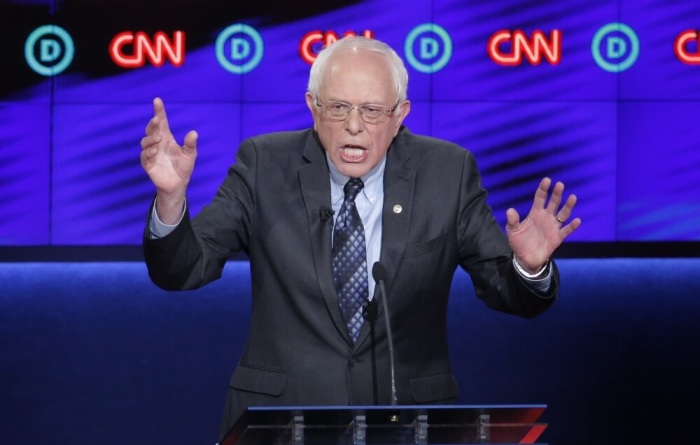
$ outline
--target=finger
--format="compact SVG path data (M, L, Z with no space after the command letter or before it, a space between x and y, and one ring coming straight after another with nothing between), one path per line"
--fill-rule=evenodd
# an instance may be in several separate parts
M157 124L161 130L166 132L170 132L168 119L166 113L164 104L161 98L156 97L153 102L154 112Z
M563 222L567 220L571 216L574 207L577 201L577 196L572 193L567 199L564 205L555 215L559 222Z
M513 208L509 208L506 212L507 222L507 229L509 230L513 230L517 228L519 226L520 222L520 217L517 211Z
M184 140L183 150L187 153L190 154L196 153L196 149L198 137L198 133L194 130L187 133Z
M568 224L564 226L561 228L559 233L562 240L566 238L567 237L581 226L582 222L581 218L577 217Z
M161 140L162 138L160 134L161 133L155 133L157 134L148 135L142 138L141 143L142 150L146 150L157 145Z
M145 168L147 169L152 163L154 158L155 150L145 149L141 151L140 156L141 165Z
M546 209L554 215L556 215L559 208L561 202L564 189L564 184L561 182L557 182L554 187Z
M155 134L159 132L159 118L155 116L149 120L149 121L146 127L145 132L146 135L151 135Z
M545 176L541 181L535 194L533 202L533 208L545 208L545 204L548 194L549 188L551 184L551 179Z
M141 144L142 149L140 155L142 160L148 159L152 158L156 156L158 152L158 143L153 141L151 137L146 136L142 139Z
M143 151L147 150L152 144L151 142L151 138L148 136L146 136L141 139L141 143L140 143L142 150Z

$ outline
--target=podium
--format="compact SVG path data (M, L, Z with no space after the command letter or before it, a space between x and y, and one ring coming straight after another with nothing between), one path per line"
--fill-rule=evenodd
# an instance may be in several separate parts
M476 406L454 405L423 405L411 406L392 406L250 407L230 430L219 445L369 445L424 444L457 445L468 444L534 444L546 427L547 423L536 423L545 409L546 405L492 405Z

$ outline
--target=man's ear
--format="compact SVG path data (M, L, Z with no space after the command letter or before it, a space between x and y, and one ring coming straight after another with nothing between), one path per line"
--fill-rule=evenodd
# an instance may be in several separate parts
M306 102L307 106L311 113L314 124L314 130L318 131L316 127L316 112L317 110L315 97L309 92L306 92L305 97Z
M410 112L411 104L409 100L405 100L407 101L402 102L395 111L396 117L394 136L397 134L404 120Z

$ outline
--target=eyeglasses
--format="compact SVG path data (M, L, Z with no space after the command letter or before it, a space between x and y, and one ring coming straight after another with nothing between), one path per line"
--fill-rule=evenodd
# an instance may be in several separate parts
M380 124L385 122L389 116L395 111L399 104L400 100L392 107L376 104L365 104L354 106L348 103L339 101L329 101L322 103L316 99L316 105L322 108L323 115L330 120L335 121L345 121L353 109L357 109L362 120L367 123L372 124Z

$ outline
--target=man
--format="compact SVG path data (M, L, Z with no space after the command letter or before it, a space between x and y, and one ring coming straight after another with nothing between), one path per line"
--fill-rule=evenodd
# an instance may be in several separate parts
M346 405L391 404L392 398L389 342L383 319L381 298L370 273L375 262L381 262L393 335L396 397L399 404L455 403L459 392L451 369L447 347L446 310L453 275L458 265L470 274L479 298L493 309L532 318L547 309L556 298L558 274L550 255L582 223L577 217L567 224L577 199L572 195L561 205L564 186L557 182L548 200L551 181L545 177L537 189L531 211L522 222L514 209L507 210L507 237L493 219L472 153L450 143L413 134L401 124L411 109L406 96L407 72L400 58L389 47L379 41L359 37L342 39L321 52L311 70L306 102L315 122L313 130L269 134L243 141L234 164L211 203L190 221L185 198L196 155L197 133L188 132L181 147L172 136L161 99L154 100L154 113L142 142L141 163L156 187L156 197L143 247L151 279L164 289L192 289L218 278L227 259L242 250L250 257L253 293L251 326L245 350L233 375L221 432L222 437L249 405ZM339 255L353 238L362 261L349 267ZM349 286L358 291L360 302L345 293Z

